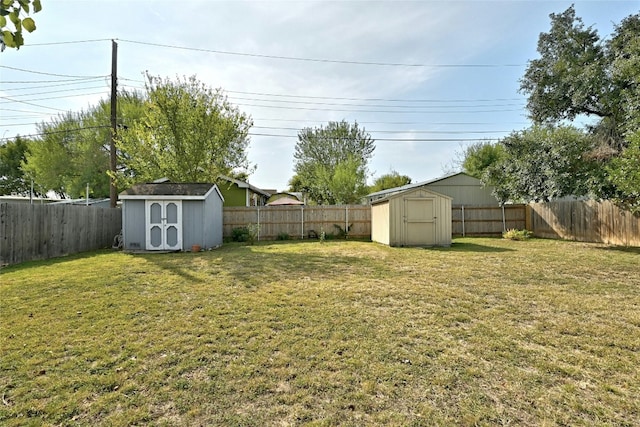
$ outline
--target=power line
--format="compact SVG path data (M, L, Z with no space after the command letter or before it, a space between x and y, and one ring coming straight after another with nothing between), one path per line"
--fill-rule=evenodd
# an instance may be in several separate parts
M44 132L25 135L20 135L21 137L26 138L30 138L44 136L57 134L71 132L77 132L85 130L97 129L110 128L110 126L91 126L89 127L85 127L72 129L68 129L57 131ZM14 137L4 137L0 139L0 141L6 141L14 139Z
M88 40L84 40L66 41L56 42L42 43L38 43L34 44L30 43L27 45L25 45L25 47L36 46L47 46L54 45L71 44L90 43L97 42L110 41L113 39L90 39Z
M497 140L500 138L372 138L376 141L395 142L465 142L483 140ZM247 134L250 136L277 137L282 138L298 138L298 135L267 134L263 133L251 133L251 132Z
M458 114L467 113L488 113L501 112L520 111L520 109L504 109L486 110L464 111L419 111L397 110L360 110L350 109L318 108L294 107L251 104L236 103L237 106L266 108L283 109L289 109L311 111L349 112L354 113L381 113L404 114L449 114L454 113Z
M513 130L482 130L478 131L474 130L460 131L451 131L429 130L366 130L367 133L372 134L380 133L395 134L407 133L424 134L482 134L503 133L507 133ZM263 126L252 126L252 128L259 129L282 130L302 131L302 128L281 127Z
M308 95L295 95L254 92L250 92L227 90L223 91L227 93L234 93L250 95L269 96L279 97L302 98L316 99L333 100L362 101L383 102L414 102L418 103L441 102L445 103L452 102L483 102L506 101L521 101L523 98L505 98L483 99L453 99L449 100L443 99L400 99L378 98L367 98L345 97L314 96Z
M72 75L60 74L50 73L32 70L29 70L10 66L0 65L0 68L4 68L23 72L41 75L45 75L58 77L81 78L103 78L107 76L84 76Z
M41 80L19 81L0 81L0 83L5 84L31 84L48 83L71 82L78 82L94 80L101 79L105 79L104 75L99 77L91 77L83 78L69 79L47 80Z
M10 102L17 102L26 103L26 101L39 101L45 100L58 99L77 97L85 96L89 96L101 94L106 94L104 93L106 92L102 91L101 92L97 92L78 94L69 95L65 95L53 97L39 98L33 99L29 99L25 101L21 100L12 99L8 101ZM2 97L0 95L0 98L4 99L8 99L10 98Z
M40 95L56 93L65 92L84 90L95 89L101 89L105 87L101 85L102 86L95 86L75 88L55 90L51 91L39 92L33 93L29 93L15 94L11 96L15 97L22 97Z
M68 83L53 84L49 84L38 86L27 87L11 88L7 88L1 89L5 92L11 91L30 90L55 87L68 86L79 84L87 83L89 81L75 81ZM71 90L76 90L89 89L87 88L79 88L75 89L68 89Z
M252 98L238 97L228 97L232 100L243 100L263 102L282 103L312 105L340 106L353 107L384 108L426 109L435 108L442 108L446 109L459 108L482 108L491 107L514 106L520 106L524 107L525 104L515 104L511 103L505 104L466 105L397 105L365 104L343 103L317 102L284 100L273 100Z
M377 62L357 61L340 60L316 58L295 57L272 55L227 51L181 46L130 40L120 39L121 42L166 48L219 54L226 55L271 59L310 62L344 64L353 65L360 65L398 67L431 68L490 68L513 67L523 67L527 64L418 64Z
M60 109L52 107L49 107L25 101L17 100L2 96L0 96L0 99L5 99L9 101L14 102L20 103L37 107L42 108L58 111L62 112L66 112L67 110Z

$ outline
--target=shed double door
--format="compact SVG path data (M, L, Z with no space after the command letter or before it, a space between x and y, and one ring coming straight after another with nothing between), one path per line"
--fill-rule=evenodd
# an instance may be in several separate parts
M146 244L146 250L182 250L182 206L181 201L148 200L145 202Z
M404 244L407 246L427 246L436 244L436 229L435 198L404 198Z

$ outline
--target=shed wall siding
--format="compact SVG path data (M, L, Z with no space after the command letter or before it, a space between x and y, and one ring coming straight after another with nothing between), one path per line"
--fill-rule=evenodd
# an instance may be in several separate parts
M432 244L446 246L451 245L451 200L448 198L424 188L419 188L414 190L408 191L393 196L388 200L389 210L388 222L389 224L389 246L403 246L407 245L407 236L405 236L405 199L418 199L422 198L434 200L434 216L436 217L434 242L425 242L424 244ZM372 222L374 213L372 210Z
M371 220L371 225L372 241L373 241L389 245L390 241L390 225L389 210L390 204L388 202L372 205Z
M209 248L216 247L222 244L223 240L223 203L216 193L212 195L204 201L203 210L203 233L205 237L204 247Z
M199 200L195 201L186 200L182 202L182 212L183 250L189 250L193 244L204 246L203 235L202 231L203 227L203 202Z
M146 245L145 240L145 200L124 200L122 210L123 218L122 222L123 226L123 247L127 250L144 250Z

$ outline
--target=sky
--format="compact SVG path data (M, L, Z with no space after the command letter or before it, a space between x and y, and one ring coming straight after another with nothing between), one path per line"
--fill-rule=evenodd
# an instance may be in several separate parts
M371 184L376 177L395 171L419 183L458 170L462 151L473 142L498 139L530 126L526 109L526 97L519 92L519 83L529 61L538 57L536 49L539 33L550 30L550 13L561 13L574 3L577 15L606 38L624 17L640 12L639 1L376 1L282 1L42 0L43 10L33 16L38 30L25 36L25 46L0 52L0 142L12 137L37 133L36 124L68 111L81 111L109 97L112 39L118 44L118 87L130 90L144 88L144 73L171 78L194 76L211 87L223 89L231 102L254 119L248 157L255 170L248 182L263 189L286 190L294 171L294 150L299 130L341 120L359 123L377 143L369 167Z

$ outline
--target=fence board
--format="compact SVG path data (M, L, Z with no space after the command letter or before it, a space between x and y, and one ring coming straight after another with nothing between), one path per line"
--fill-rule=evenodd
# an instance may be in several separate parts
M122 223L121 210L104 208L67 205L36 205L12 203L1 203L0 208L0 265L13 264L27 261L44 259L103 248L111 246L114 236L120 232Z
M531 203L531 214L532 230L535 236L546 238L563 239L626 246L640 246L640 217L634 215L619 208L609 201L561 201L563 202Z
M457 205L452 207L452 235L457 236L497 236L502 234L504 230L513 229L524 229L526 226L526 205L504 205L504 220L502 207L493 205L489 206L465 206Z
M233 229L239 227L244 227L250 224L260 224L260 239L270 240L275 239L281 234L286 234L291 238L308 238L309 232L313 229L319 236L322 231L328 234L336 234L340 231L335 225L339 226L344 230L349 225L349 236L356 238L371 238L371 211L370 206L360 205L346 205L344 206L278 206L256 207L229 207L223 209L223 236L227 238L231 237Z

